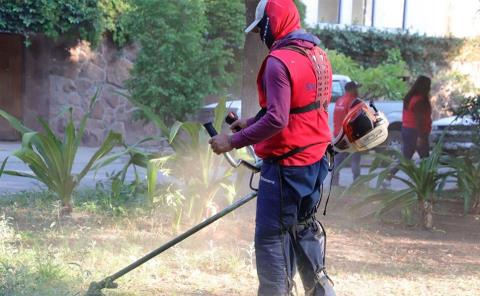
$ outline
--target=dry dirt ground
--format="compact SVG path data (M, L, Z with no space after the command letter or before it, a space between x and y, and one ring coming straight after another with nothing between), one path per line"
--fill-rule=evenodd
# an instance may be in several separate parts
M480 296L480 216L463 216L447 212L435 216L436 230L429 232L396 224L368 223L354 219L345 206L349 200L335 201L331 204L327 217L321 218L328 231L327 265L339 296L421 295ZM44 258L34 265L30 274L36 275L45 268L43 260L49 260L54 268L45 289L23 294L15 291L15 287L1 295L81 295L91 281L98 280L131 262L173 236L168 222L162 213L152 213L143 217L127 218L114 218L80 212L74 213L72 217L58 220L54 215L29 209L3 209L12 219L10 223L22 240L16 246L16 258L34 251L33 256ZM202 295L207 296L244 295L256 295L255 259L253 249L254 205L250 204L229 217L165 253L118 281L119 289L105 291L105 295ZM29 262L16 259L18 264L28 266ZM297 277L299 295L303 295L300 282ZM56 287L48 290L49 285Z

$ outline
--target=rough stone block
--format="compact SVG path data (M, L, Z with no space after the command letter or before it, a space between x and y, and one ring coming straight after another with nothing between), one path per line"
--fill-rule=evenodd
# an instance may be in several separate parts
M108 65L107 70L107 82L119 87L124 88L124 84L126 80L130 78L130 71L133 67L133 63L125 58L118 58L120 59L115 59Z
M114 92L116 90L113 88L106 88L102 93L102 97L110 108L115 109L123 102L124 98Z
M83 78L87 78L94 81L105 81L106 76L104 70L96 65L92 63L88 63L84 66L83 66L81 71L80 72L79 77Z
M65 83L63 87L63 91L66 93L70 93L71 92L76 91L76 87L74 82L71 80L69 80L69 81Z
M98 101L97 101L92 111L91 117L94 119L102 120L104 117L105 111L105 107L102 101L100 100Z
M93 92L92 89L93 84L90 80L86 79L77 79L75 82L76 88L80 96L85 97L83 96L87 96L87 94L91 94Z

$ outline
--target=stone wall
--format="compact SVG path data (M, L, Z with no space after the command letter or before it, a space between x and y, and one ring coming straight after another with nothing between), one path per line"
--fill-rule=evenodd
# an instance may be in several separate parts
M90 146L99 145L110 129L123 134L126 142L131 144L149 135L158 135L158 132L153 125L133 120L134 107L118 92L125 92L125 82L128 78L138 51L138 46L133 45L118 49L106 39L93 50L87 42L74 43L66 41L52 41L37 35L26 50L26 70L24 106L25 120L31 127L38 128L30 113L47 118L57 133L63 133L66 121L64 111L71 105L74 109L73 117L77 123L88 109L91 98L98 92L98 98L87 126L83 144Z

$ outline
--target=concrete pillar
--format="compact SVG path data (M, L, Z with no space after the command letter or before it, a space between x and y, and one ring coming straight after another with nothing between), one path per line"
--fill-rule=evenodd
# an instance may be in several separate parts
M319 22L319 14L318 16L319 8L319 1L321 0L302 0L302 1L306 6L306 15L305 22L310 26L315 27Z
M341 0L340 3L339 18L340 16L340 24L350 25L353 23L352 22L353 0Z

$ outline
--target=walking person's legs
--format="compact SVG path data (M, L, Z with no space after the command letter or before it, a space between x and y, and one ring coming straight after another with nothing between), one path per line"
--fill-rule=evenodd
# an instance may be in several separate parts
M403 142L402 151L403 156L407 159L412 159L412 158L414 154L417 149L418 131L417 129L411 128L402 128L402 138Z
M421 159L429 157L430 151L429 135L427 134L421 134L418 136L417 143L417 147L416 149Z
M411 160L417 148L417 145L418 133L417 129L411 128L402 128L402 153L404 157ZM390 169L389 177L386 179L389 181L392 179L394 175L398 172L398 168L395 166L391 171Z

